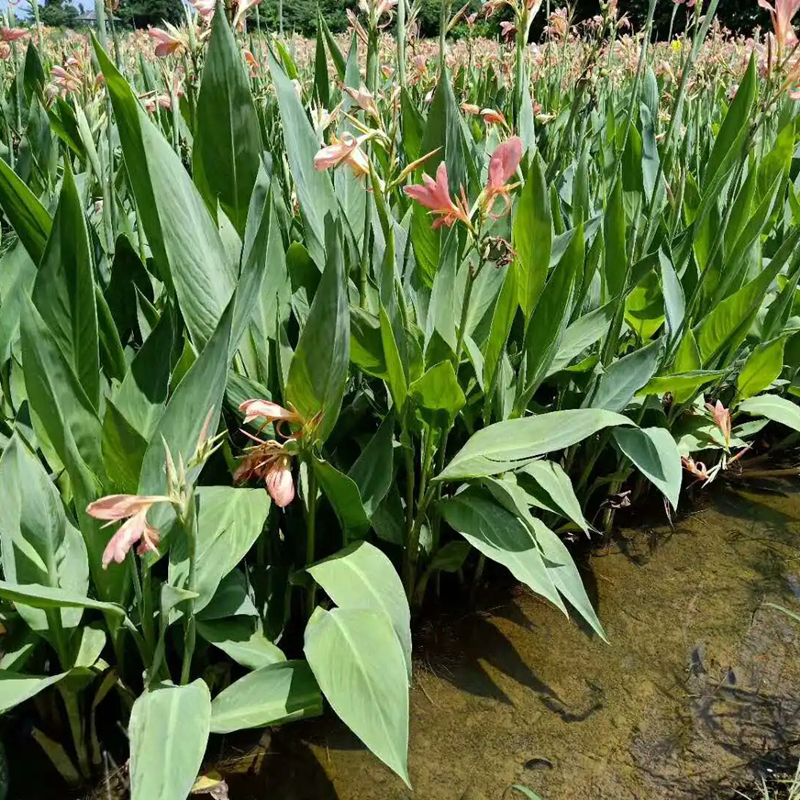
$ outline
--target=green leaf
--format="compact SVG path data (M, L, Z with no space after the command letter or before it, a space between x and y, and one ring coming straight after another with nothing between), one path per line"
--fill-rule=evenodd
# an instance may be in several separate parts
M438 571L454 573L461 569L471 549L471 545L466 541L451 541L436 551L428 567L428 572L432 573Z
M45 689L59 682L68 673L62 673L46 677L32 676L4 670L0 672L0 714L4 714L11 709L36 695Z
M703 183L704 189L708 188L721 166L726 156L744 141L744 135L751 123L753 106L756 97L758 80L755 55L751 54L747 69L715 139L714 144L703 174Z
M440 416L444 417L444 424L449 426L466 403L466 399L457 378L451 361L443 361L428 369L422 376L412 383L409 389L410 396L420 411L422 417L429 425L435 425Z
M565 252L547 282L526 328L524 345L525 353L525 387L518 387L517 411L522 412L548 372L557 352L571 315L574 290L577 276L582 273L584 258L584 242L583 225L579 224Z
M605 259L604 264L604 284L606 291L605 300L611 300L621 296L625 290L628 261L626 245L626 219L623 201L622 182L619 178L614 186L609 198L604 220Z
M9 223L33 262L38 265L41 261L52 226L52 221L48 213L33 193L8 165L4 160L0 158L0 205Z
M269 497L265 489L248 489L219 486L197 487L195 495L197 508L196 572L194 590L198 595L194 607L196 612L201 611L213 598L222 580L244 558L260 535L266 521L270 505ZM171 545L169 580L173 586L184 586L189 572L188 544L182 535Z
M533 495L545 508L571 520L588 534L589 524L584 517L580 504L575 494L570 478L558 463L546 460L537 460L527 465L521 472L530 477L536 487L526 486L528 493Z
M666 496L673 508L677 509L682 479L681 454L670 431L665 428L653 427L640 429L636 428L618 429L613 432L615 440L620 449L641 472Z
M701 387L722 376L726 373L721 370L698 370L687 372L653 377L637 394L643 397L650 394L661 395L670 392L677 402L685 402L684 398L688 399L695 395Z
M162 494L165 490L165 478L164 467L166 456L165 445L169 450L176 465L181 457L187 464L195 451L207 414L212 413L209 435L213 435L222 406L227 374L232 319L235 302L234 296L220 320L216 330L173 394L150 439L143 461L139 484L139 494Z
M244 729L277 725L292 721L321 715L323 708L320 690L307 663L303 661L284 661L257 669L232 684L214 699L211 706L211 733L223 734Z
M199 679L190 684L179 686L163 683L147 690L137 698L133 706L129 723L131 800L184 800L189 795L201 766L209 734L211 703L208 687L203 680Z
M484 489L473 486L451 498L440 502L438 507L447 523L462 535L471 545L488 558L508 568L514 577L549 600L565 613L565 608L549 575L534 535L522 519L491 496L496 492L510 491L503 480L487 479L487 485L491 494Z
M483 348L484 362L483 378L487 393L492 390L500 359L507 342L518 305L518 298L516 272L515 268L508 268L505 273L502 286L493 310L489 335Z
M306 569L339 608L364 608L384 613L391 623L404 654L408 675L410 681L412 667L411 654L412 646L410 626L410 613L407 598L397 571L387 557L379 549L367 542L359 542L340 551L334 555Z
M780 375L783 369L784 350L786 339L782 337L769 342L765 342L757 346L750 355L737 379L737 395L743 399L756 395L768 388Z
M763 417L782 424L800 432L800 407L786 398L771 394L750 397L740 404L739 411L744 412L752 416Z
M566 328L562 337L556 354L547 371L545 378L569 366L571 362L588 348L600 341L609 329L617 303L612 301L591 312L582 316Z
M246 616L239 616L226 619L197 621L197 631L205 640L223 652L237 663L249 669L256 669L287 660L284 654L276 645L269 641L261 630L258 621Z
M541 798L534 792L527 787L517 784L513 784L510 788L518 792L523 795L530 800L541 800Z
M89 591L89 569L86 548L79 532L67 520L59 493L40 463L15 434L6 447L0 459L0 483L3 487L3 502L0 506L0 541L4 576L11 585L41 584L82 596ZM46 637L56 647L57 633L48 623L47 615L39 609L20 605L18 611L30 627ZM82 607L61 610L60 623L65 629L73 628L79 624L82 614Z
M404 406L408 390L406 375L391 323L382 302L379 311L381 340L386 366L387 382L393 402L399 413Z
M513 247L517 254L514 266L519 303L526 320L530 318L542 292L549 268L553 239L552 220L548 189L545 178L545 169L540 155L537 151L532 157L526 180L514 217L512 237Z
M365 536L370 527L370 520L363 505L358 487L354 480L338 470L328 462L315 458L313 462L313 468L323 492L328 499L336 514L345 536L346 541L360 540Z
M661 353L662 341L657 341L636 350L630 354L613 362L602 376L596 393L591 402L591 407L620 412L629 404L637 392L648 383L656 371Z
M97 316L91 250L85 216L69 163L66 158L61 194L48 241L42 259L32 293L33 301L52 334L62 353L74 371L89 400L96 409L99 405L100 377Z
M306 245L314 261L319 265L325 263L326 234L327 218L335 221L337 216L337 203L329 176L324 172L317 171L314 167L314 157L320 147L316 136L292 82L270 52L267 57L276 91L284 133L286 151L306 232Z
M198 614L198 620L206 621L224 619L239 616L246 616L257 617L258 613L250 596L250 590L245 574L239 569L234 569L223 578L213 598Z
M327 263L290 365L286 393L287 401L292 403L303 418L309 421L321 415L313 435L319 443L326 441L338 417L347 379L349 359L350 320L341 241L334 228L329 237Z
M4 581L0 581L0 597L15 603L22 603L37 608L47 609L56 608L74 608L93 609L118 617L125 617L125 611L121 606L113 603L103 602L79 595L69 590L34 584L14 584Z
M607 427L633 424L627 417L601 409L573 409L553 412L521 419L508 420L491 425L475 433L435 480L451 481L494 475L521 468L539 456L566 448Z
M237 265L227 257L217 228L180 158L141 106L134 92L96 41L94 48L113 107L128 178L135 197L137 210L160 277L174 287L181 311L196 347L201 350L217 327L234 290Z
M402 648L387 616L382 612L361 608L335 608L329 612L317 606L306 628L304 652L318 684L333 709L342 720L375 755L409 784L407 765L409 706L407 668Z
M383 421L378 430L368 443L350 470L349 476L357 485L365 512L370 519L385 498L393 484L394 473L392 440L394 428L394 418L390 413Z
M250 81L244 67L241 50L234 37L225 14L214 15L197 102L197 116L192 164L197 185L207 190L206 199L215 210L217 200L241 237L244 233L249 202L259 168L262 147L260 126L250 89Z

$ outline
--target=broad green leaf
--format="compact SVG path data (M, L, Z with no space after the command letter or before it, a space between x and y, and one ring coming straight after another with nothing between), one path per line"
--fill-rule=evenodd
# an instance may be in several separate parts
M387 383L393 402L399 414L403 410L408 390L406 375L391 323L382 302L379 311L381 340L386 367Z
M384 613L364 608L335 608L329 611L317 606L306 628L304 652L320 688L337 715L375 755L409 784L407 765L409 710L407 669L404 654L390 621Z
M309 421L320 415L313 437L320 443L326 440L338 418L348 373L350 333L350 318L346 288L341 240L334 229L329 235L327 263L289 368L286 396L303 418Z
M471 487L449 499L439 502L438 507L446 522L482 554L508 568L514 577L552 602L566 614L566 610L550 577L531 529L520 517L493 498L494 491L504 491L504 482L488 478L487 483L492 494L481 488Z
M208 738L211 714L211 702L208 687L203 680L199 679L190 684L181 686L164 683L150 688L138 697L133 706L129 722L131 800L185 800L190 792L200 769Z
M212 733L223 734L243 729L267 727L322 714L322 698L314 676L305 661L284 661L260 668L237 680L217 696L211 704L211 720L210 729Z
M33 262L38 265L42 258L52 226L52 221L48 213L33 193L8 165L4 160L0 158L0 206L8 221Z
M166 457L165 445L169 450L176 465L182 456L184 463L188 463L194 453L207 416L211 414L209 436L214 434L222 405L227 374L232 319L235 302L234 296L220 320L216 330L173 394L150 439L143 461L139 484L139 494L163 494L165 489L165 475L164 468Z
M683 402L697 393L701 387L721 377L726 373L720 370L698 370L694 371L653 377L638 393L639 397L651 394L660 395L671 393L677 402Z
M264 489L249 489L220 486L198 487L195 494L197 511L196 571L194 589L198 596L194 606L196 612L201 611L213 598L222 580L246 555L262 532L270 506L269 496ZM183 536L173 542L170 552L170 583L181 587L188 578L189 565L187 540Z
M627 417L602 409L576 409L552 412L520 419L509 420L493 424L475 433L454 457L436 479L450 481L494 475L521 468L539 456L564 449L607 427L633 424Z
M368 443L348 473L349 477L356 483L367 516L371 519L391 488L394 476L392 439L394 428L394 416L388 415L381 424L378 430Z
M604 220L604 236L605 246L604 271L603 275L606 292L605 300L611 300L622 295L625 290L625 283L628 261L626 245L626 217L623 202L622 182L619 178L614 186L609 198Z
M250 198L259 168L261 153L261 129L250 89L250 82L244 67L241 50L234 37L225 14L214 14L210 39L206 53L196 110L197 118L192 159L195 181L205 191L207 201L215 211L217 200L241 237L244 233Z
M571 315L575 284L578 274L582 275L585 252L584 245L583 225L580 223L558 265L551 274L539 298L534 311L527 324L524 343L525 355L525 386L518 394L517 411L522 412L548 372L557 352Z
M354 480L338 470L328 462L315 458L313 462L313 468L323 492L333 507L343 531L346 541L360 540L365 536L370 527L370 520L362 502L359 489Z
M704 189L708 188L719 170L725 158L743 139L743 135L751 123L753 106L756 97L758 80L755 55L751 54L747 69L715 139L714 144L703 174L703 183Z
M511 267L506 269L502 286L493 310L489 335L483 348L484 362L483 378L487 393L492 390L500 359L507 342L518 304L516 270Z
M15 434L0 457L0 483L3 487L3 502L0 506L0 545L2 549L3 576L12 585L41 584L82 596L87 594L89 587L89 568L85 544L79 533L67 520L58 491L40 463ZM18 610L29 626L57 645L57 632L49 626L47 615L40 609L19 604ZM61 610L59 623L67 629L77 626L82 616L81 606Z
M523 468L519 476L520 480L523 474L531 477L535 487L526 485L526 489L546 508L571 520L585 532L589 532L589 525L583 515L581 506L575 494L570 478L558 463L543 459L534 461Z
M800 407L786 398L771 394L767 394L749 398L740 404L739 410L756 417L763 417L782 424L800 432Z
M741 372L737 378L737 393L740 398L745 399L758 394L768 388L780 375L783 369L785 344L786 339L782 337L758 345L749 356Z
M613 362L602 376L596 393L591 400L591 407L620 412L629 404L637 392L648 383L656 371L661 353L662 341L657 341L636 350L630 354Z
M283 126L286 151L306 232L306 245L313 259L318 265L326 263L326 218L336 221L337 203L330 179L326 173L315 170L313 159L319 149L319 143L292 82L270 52L268 56L269 67L275 87Z
M553 238L552 219L544 166L540 155L537 151L533 155L523 190L514 215L512 245L518 256L514 263L518 300L526 320L530 319L542 293L549 267Z
M250 588L245 575L242 570L237 568L228 573L221 581L213 598L198 614L198 620L206 621L224 619L239 616L250 616L257 617L258 613L250 596Z
M74 371L87 397L95 408L99 406L100 376L97 316L90 241L83 209L68 160L64 161L64 176L58 205L32 293L32 299L64 356Z
M610 302L582 316L566 328L560 342L559 347L545 377L549 376L565 368L577 357L590 347L602 339L610 327L616 306L616 302Z
M133 91L95 39L94 47L114 111L127 174L136 199L136 206L160 276L174 287L181 311L196 347L201 350L216 329L235 287L237 265L227 258L217 227L181 160L141 106Z
M450 541L438 550L435 553L428 567L428 571L432 573L437 571L450 572L456 572L461 569L471 549L471 545L466 541Z
M278 647L268 640L260 628L258 621L246 616L239 616L226 619L197 621L197 630L200 636L223 652L237 663L249 669L256 669L287 660L284 654Z
M409 679L412 667L411 654L412 647L410 625L410 612L405 592L397 571L387 557L378 548L367 542L360 542L350 546L330 557L306 569L339 608L365 608L384 613L390 621L404 653Z
M661 274L661 284L664 296L664 307L667 325L667 332L670 341L674 341L682 324L685 313L685 299L682 285L671 262L662 251L659 251L659 259Z
M436 424L440 417L444 417L445 425L450 425L467 401L459 384L451 361L443 361L431 367L422 376L412 383L409 389L409 393L424 420L431 425Z
M636 428L618 429L613 432L615 440L620 449L641 472L666 496L673 508L677 509L682 479L681 454L670 431L665 428L653 427L640 429Z
M68 673L62 673L46 677L26 675L2 669L0 673L0 714L3 714L23 702L33 697L45 689L59 682Z
M119 605L95 600L64 589L34 584L12 584L6 581L0 581L0 597L15 603L22 603L37 608L45 609L58 608L93 609L117 617L125 617L125 610Z

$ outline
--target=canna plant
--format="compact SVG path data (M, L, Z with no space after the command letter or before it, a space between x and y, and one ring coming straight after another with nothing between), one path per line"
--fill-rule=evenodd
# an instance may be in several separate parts
M470 40L467 52L442 40L437 54L413 36L414 7L398 0L395 44L380 32L394 4L366 3L344 48L322 20L315 47L242 29L249 3L230 8L197 3L183 28L116 38L112 53L98 39L61 41L48 31L0 64L4 78L0 203L5 221L0 291L0 378L2 389L0 545L3 647L0 693L4 713L33 698L39 711L34 736L70 784L91 780L103 765L103 719L118 719L128 732L133 800L185 799L200 772L209 736L322 714L324 700L378 758L408 783L408 691L412 675L411 617L434 592L459 590L442 572L481 588L488 559L605 638L565 539L612 527L616 509L651 494L676 511L684 479L706 483L746 467L755 439L768 423L800 432L798 184L793 51L751 48L711 29L715 6L687 8L686 33L671 45L649 44L649 29L630 36L610 4L592 27L572 28L561 13L541 50L526 46L535 3L518 7L516 48ZM443 4L444 34L461 18ZM358 43L367 49L363 84Z

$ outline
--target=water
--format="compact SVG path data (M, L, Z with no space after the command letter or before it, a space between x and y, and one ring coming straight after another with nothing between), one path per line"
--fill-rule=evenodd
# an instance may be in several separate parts
M226 741L224 768L233 800L475 800L522 797L507 788L514 783L525 784L548 800L700 800L733 797L732 787L751 785L755 773L789 764L800 743L800 626L765 604L771 601L800 610L800 495L774 482L770 492L753 488L718 491L708 506L667 527L624 530L615 543L596 551L586 566L585 579L611 643L604 644L535 596L520 590L490 600L490 609L445 615L427 622L420 633L411 702L410 772L413 794L334 719L311 720L265 735L260 747Z

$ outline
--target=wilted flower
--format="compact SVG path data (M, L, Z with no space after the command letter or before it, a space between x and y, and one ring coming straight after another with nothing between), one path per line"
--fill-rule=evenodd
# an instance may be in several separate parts
M356 89L344 85L343 89L357 104L364 111L378 121L380 121L380 114L378 110L374 96L370 91L363 87Z
M358 177L369 174L370 170L369 160L360 146L368 137L364 136L356 138L349 133L345 133L340 140L333 137L331 144L320 149L314 157L314 166L316 170L321 171L336 167L347 163Z
M497 146L491 158L488 171L488 179L484 194L485 207L493 218L497 218L507 212L510 208L511 203L509 192L512 187L507 183L516 172L522 157L522 140L518 137L513 137ZM502 212L498 216L492 213L493 206L497 198L502 198L505 204Z
M233 477L234 483L240 483L255 476L264 480L268 492L277 505L282 508L291 503L295 495L294 485L291 470L291 459L281 443L275 440L263 440L257 437L247 434L256 444L248 450Z
M472 104L467 102L463 102L460 107L463 113L470 115L477 115L481 113L481 111L478 105Z
M442 161L438 167L435 180L427 174L423 174L423 185L404 186L405 193L435 214L440 216L433 223L434 229L444 226L450 227L457 221L461 221L470 226L470 221L467 200L462 186L461 197L454 203L450 195L446 163Z
M105 570L112 561L122 563L130 549L138 542L137 554L142 555L148 552L156 552L160 539L158 530L147 523L146 514L152 506L159 503L171 502L171 498L164 496L144 496L119 494L104 497L89 504L86 510L92 518L109 521L105 527L119 521L126 520L113 536L105 548L102 558L102 565Z
M233 21L233 27L238 28L243 24L245 16L248 10L260 4L262 0L238 0L236 12Z
M508 21L504 21L500 23L501 33L502 37L507 41L511 40L515 36L517 32L517 26L512 22Z

